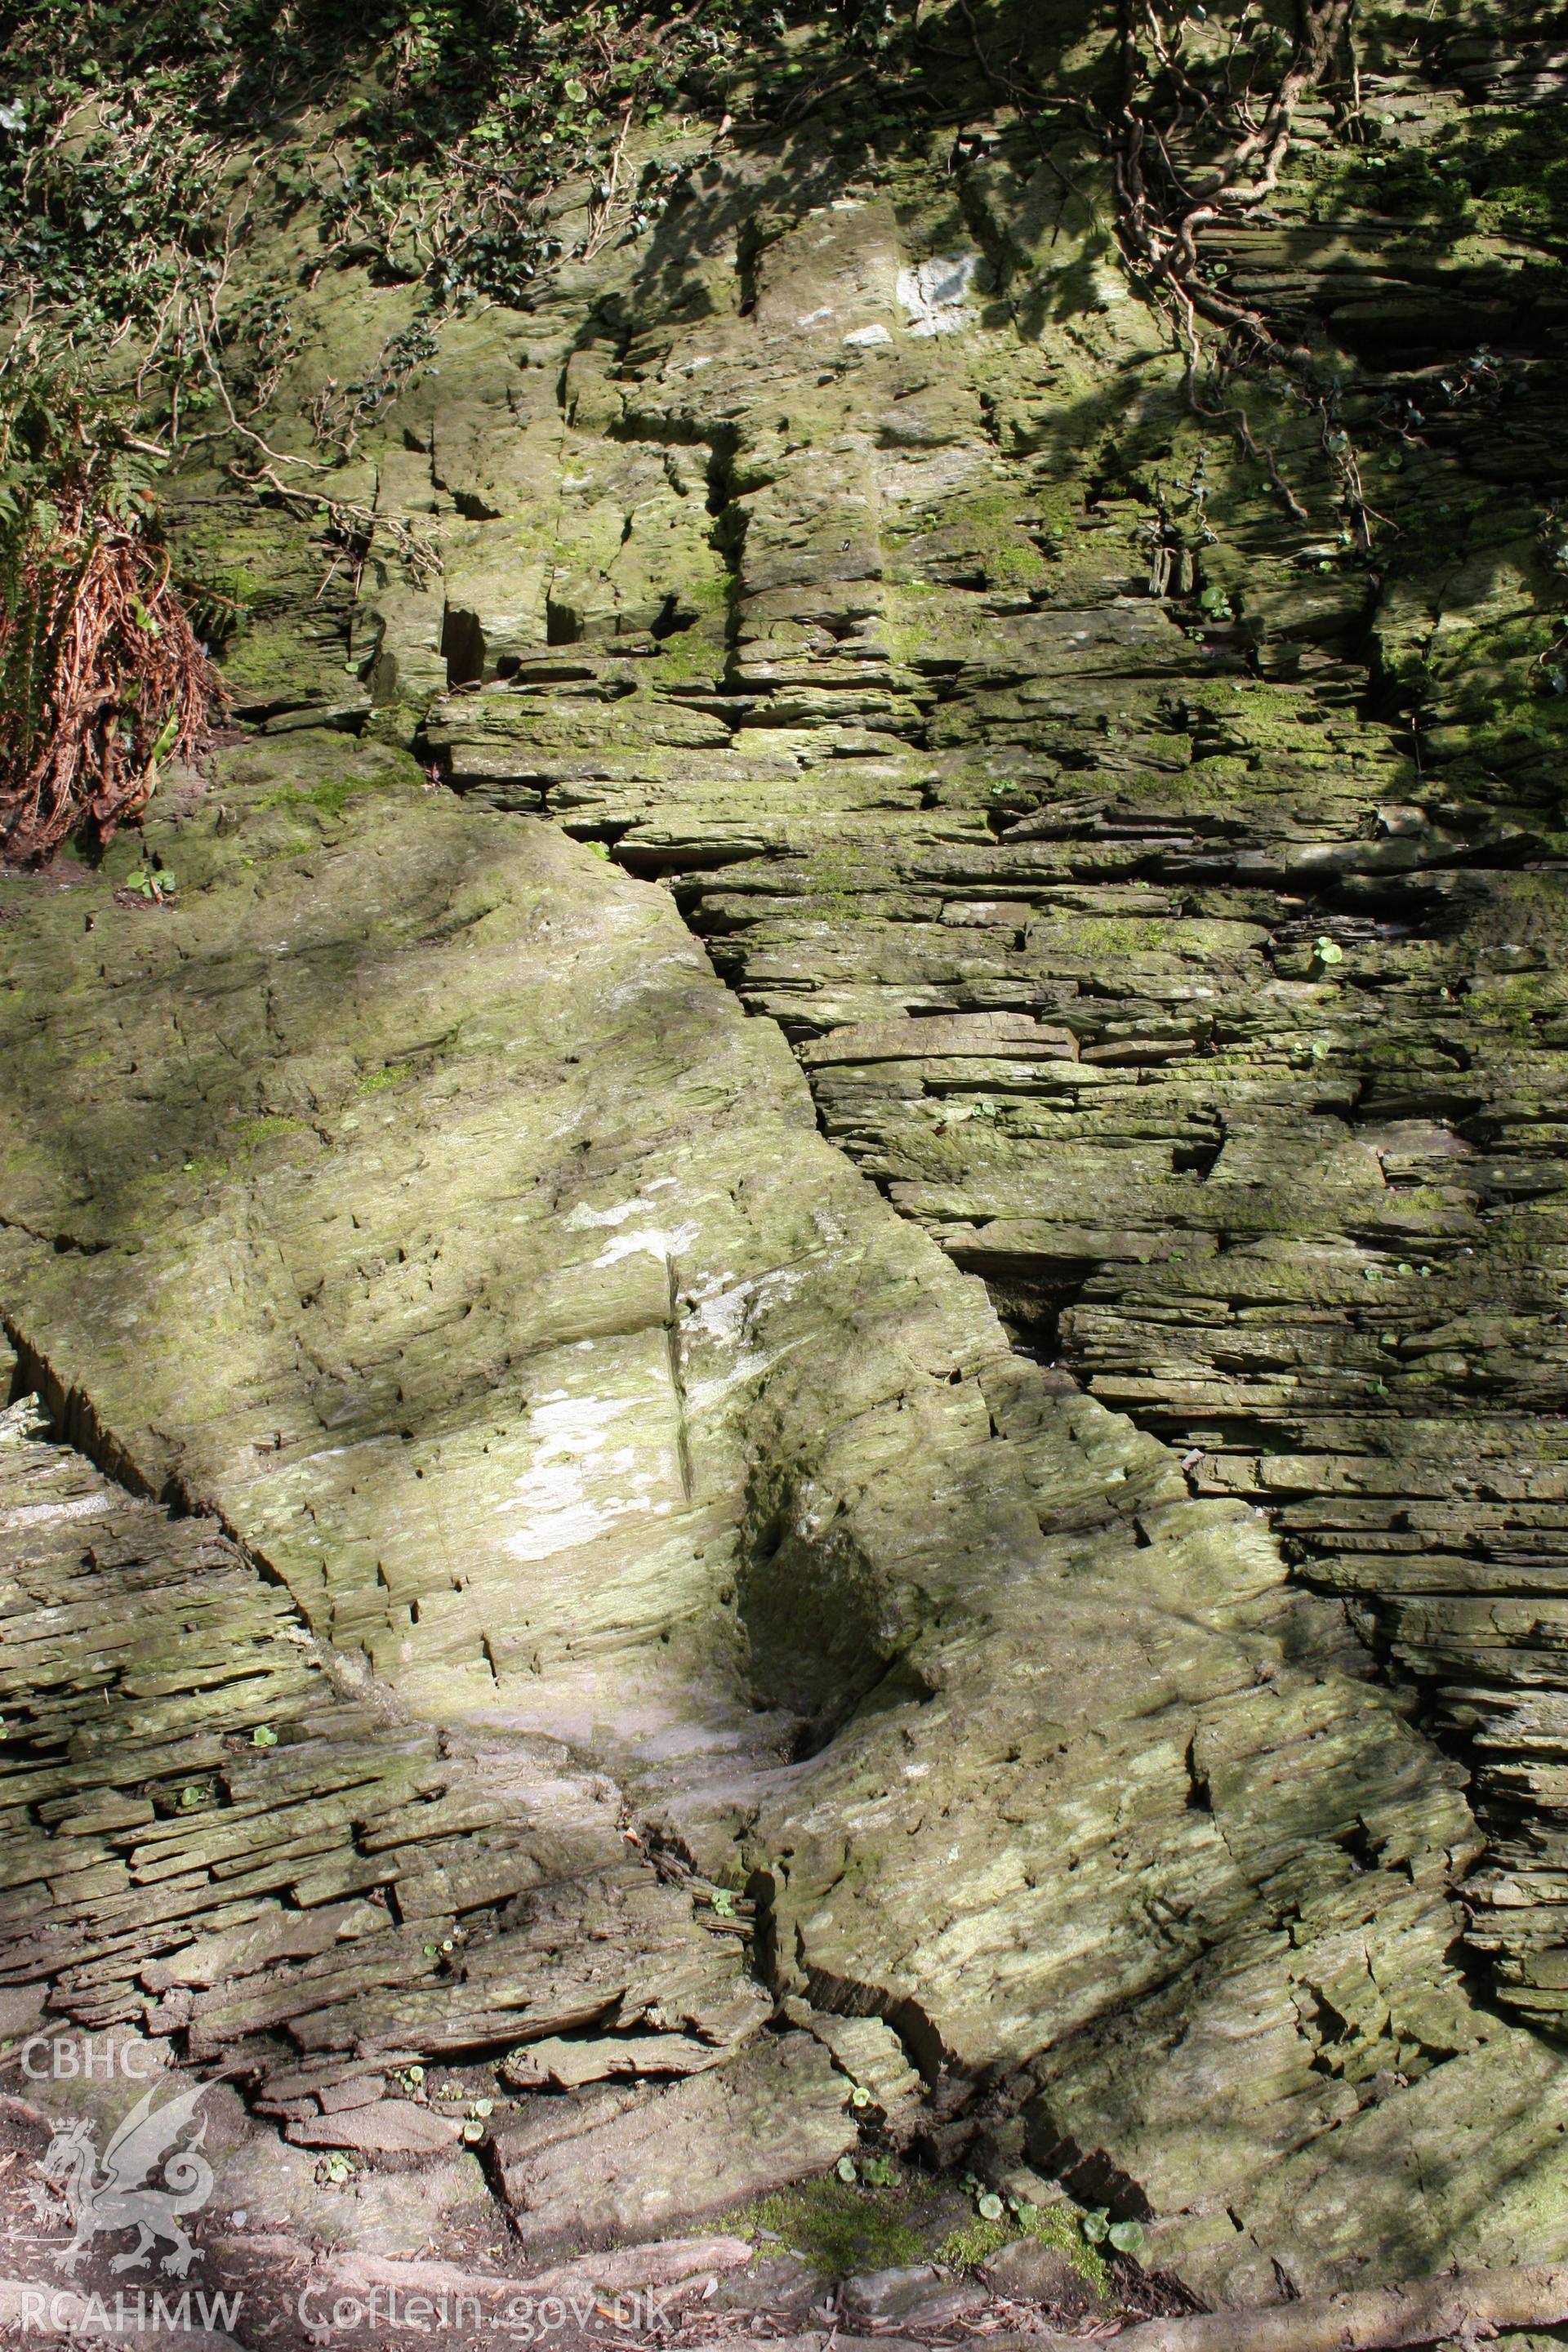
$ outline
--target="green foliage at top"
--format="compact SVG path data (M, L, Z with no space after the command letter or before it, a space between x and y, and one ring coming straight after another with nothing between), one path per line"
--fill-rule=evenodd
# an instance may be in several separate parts
M868 0L599 0L565 14L542 0L0 0L0 404L26 402L60 375L84 414L117 404L132 431L110 435L113 454L137 438L154 457L215 459L238 485L318 528L329 566L362 567L372 539L424 577L435 562L416 528L320 495L320 478L437 355L441 315L474 301L525 304L557 264L649 233L709 131L791 122L824 100L847 110L871 83L898 85L906 111L921 91L912 11ZM326 270L353 268L419 290L416 307L352 380L300 383L299 288ZM696 125L675 161L628 163L667 117ZM188 615L209 638L242 617L237 592ZM30 737L11 719L44 705L7 679L11 754ZM26 684L26 627L13 631L5 657Z
M549 199L564 180L587 184L591 241L641 234L668 202L674 175L655 166L627 175L621 161L627 130L675 115L741 124L790 121L848 79L900 76L919 92L910 21L886 0L604 0L566 14L540 0L468 0L458 6L404 0L0 0L0 326L62 338L80 362L110 341L132 353L145 383L149 346L174 402L172 419L228 425L258 414L289 346L287 285L246 283L242 257L268 221L316 232L323 260L426 286L433 301L519 300L563 250ZM384 354L385 383L359 388L374 403L429 352L416 326L411 350Z

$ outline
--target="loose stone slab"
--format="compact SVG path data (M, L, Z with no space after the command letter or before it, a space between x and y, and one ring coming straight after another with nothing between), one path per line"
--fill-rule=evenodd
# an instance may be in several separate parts
M826 2168L856 2144L858 2130L847 2102L848 2084L810 2035L764 2037L731 2065L666 2090L593 2091L540 2102L537 2115L497 2133L497 2151L513 2218L525 2243L544 2243L571 2232L596 2236L679 2225Z

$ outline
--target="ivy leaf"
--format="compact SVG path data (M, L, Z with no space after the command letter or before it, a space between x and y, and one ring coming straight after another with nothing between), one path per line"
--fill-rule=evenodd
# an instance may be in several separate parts
M148 767L153 767L166 755L180 733L182 715L177 705L168 715L148 756Z

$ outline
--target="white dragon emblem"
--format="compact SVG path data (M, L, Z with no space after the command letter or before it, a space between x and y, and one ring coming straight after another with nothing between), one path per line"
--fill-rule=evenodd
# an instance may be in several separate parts
M41 2163L45 2180L60 2189L75 2237L53 2257L58 2268L72 2273L95 2235L133 2229L139 2232L138 2244L110 2262L115 2273L146 2263L157 2239L168 2240L173 2250L161 2261L163 2273L183 2277L197 2253L179 2218L204 2206L215 2186L212 2167L199 2152L205 2135L205 2118L187 2147L176 2146L210 2084L199 2084L153 2107L156 2086L147 2091L117 2127L100 2162L92 2123L80 2116L58 2127ZM162 2188L148 2179L163 2158Z

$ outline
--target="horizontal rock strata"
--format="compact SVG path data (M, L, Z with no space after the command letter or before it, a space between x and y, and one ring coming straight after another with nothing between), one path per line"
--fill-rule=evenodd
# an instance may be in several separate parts
M637 513L627 472L649 446L704 446L733 604L726 623L660 641L585 624L580 643L509 654L493 683L437 709L426 739L458 789L599 835L631 872L665 877L742 998L795 1040L826 1133L992 1291L1020 1342L1172 1444L1198 1492L1266 1508L1312 1586L1340 1596L1376 1651L1425 1688L1432 1726L1471 1762L1489 1864L1468 1885L1472 1943L1509 2006L1550 2028L1563 2005L1560 1582L1568 1524L1560 1157L1568 1022L1558 978L1562 851L1547 806L1555 707L1537 701L1529 726L1484 723L1476 678L1510 658L1535 590L1501 551L1528 519L1475 487L1519 467L1554 412L1547 389L1423 418L1419 444L1389 458L1458 500L1474 550L1424 575L1407 541L1382 583L1347 575L1255 494L1171 511L1169 450L1184 431L1176 384L1140 318L1091 318L1022 343L1012 328L900 342L897 273L919 189L814 212L767 247L752 318L630 335L600 397L603 439L562 436L582 497ZM1379 254L1383 287L1511 283L1516 330L1553 352L1559 316L1518 253L1426 264L1397 236ZM1222 258L1240 286L1289 309L1291 256L1332 331L1344 325L1322 236L1238 233ZM1441 689L1420 734L1361 715L1369 678L1346 645L1354 630L1391 666L1415 642ZM1007 234L1026 245L1035 197L993 171L984 188ZM1137 383L1130 418L1100 410L1095 362ZM1409 135L1436 136L1454 109L1429 88ZM847 321L884 321L887 343L846 349ZM1363 397L1386 415L1399 378L1390 370ZM1071 448L1075 397L1100 437ZM1186 532L1214 588L1200 608Z
M0 1300L65 1449L19 1416L4 1432L11 1861L0 1969L73 2018L172 2035L186 2059L234 2065L300 2145L415 2157L458 2123L395 2077L428 2058L480 2054L513 2095L492 2141L524 2238L658 2229L836 2159L870 2104L878 2140L1070 2188L1148 2220L1155 2252L1213 2300L1258 2301L1467 2261L1545 2261L1562 2252L1568 2071L1553 2042L1563 1978L1560 1183L1559 838L1547 820L1556 704L1515 697L1542 586L1513 560L1557 397L1531 370L1562 330L1540 258L1499 231L1460 241L1323 229L1305 182L1205 264L1362 355L1357 431L1430 502L1376 575L1193 414L1176 356L1031 138L1003 121L963 155L850 173L812 137L701 165L654 234L558 271L531 310L472 314L364 431L354 476L386 515L419 513L442 573L373 572L335 651L306 644L306 542L279 517L272 553L296 600L234 646L241 714L259 730L146 845L179 878L160 905L126 904L131 845L61 886L7 879L0 1050ZM1436 34L1367 87L1412 142L1453 127L1471 87ZM1526 357L1507 384L1484 347L1445 383L1419 371L1457 333L1513 333ZM1332 457L1319 425L1281 413L1276 474ZM1374 693L1415 659L1433 686L1415 730ZM402 320L403 291L359 286L359 337ZM1416 547L1462 482L1452 565Z
M31 1609L85 1576L89 1621L56 1635L65 1718L38 1720L10 1973L49 1968L66 2011L174 2029L192 2054L244 2064L309 2146L349 2079L425 2057L517 2049L523 2101L574 2102L570 2166L524 2125L508 2174L548 2223L580 2158L627 2228L671 2221L778 2165L823 2161L860 2058L815 2059L755 2148L738 2123L765 2002L742 1968L725 1879L757 1906L757 1969L802 2014L883 2017L920 2063L935 2145L988 2114L1005 2143L1085 2185L1108 2177L1169 2222L1171 2252L1227 2294L1266 2291L1276 2258L1307 2279L1355 2272L1368 2246L1536 2245L1563 2082L1558 2060L1476 2007L1453 1965L1452 1879L1479 1845L1453 1768L1406 1726L1331 1602L1291 1587L1262 1521L1237 1498L1193 1499L1169 1450L1012 1352L979 1287L819 1138L788 1050L710 973L669 900L535 820L466 808L406 779L396 754L309 736L228 755L212 814L180 831L181 898L155 915L112 906L112 876L50 895L11 885L13 971L82 974L68 1022L19 1013L5 1046L16 1137L5 1239L7 1313L61 1416L101 1457L219 1516L220 1530L130 1503L132 1602L96 1517L46 1517L45 1582L31 1584L25 1502L17 1573ZM1293 2209L1338 2198L1363 2140L1419 2132L1432 2101L1489 2116L1457 2136L1453 2197L1422 2201L1400 2162L1352 2230L1300 2231ZM684 2201L646 2210L633 2187L670 2101L736 2158L723 2177L692 2154ZM203 1686L188 1567L210 1545L226 1598L218 1701ZM394 1720L374 1720L374 1682L330 1703L303 1635L367 1655L397 1693ZM623 1831L683 1844L711 1891L661 1885ZM105 1496L68 1454L24 1450L49 1501ZM529 2074L528 2044L584 2050L575 2088ZM110 1684L102 1620L129 1604L141 1646ZM105 1687L112 1801L71 1748L104 1736ZM236 1679L233 1629L251 1626L268 1678Z

